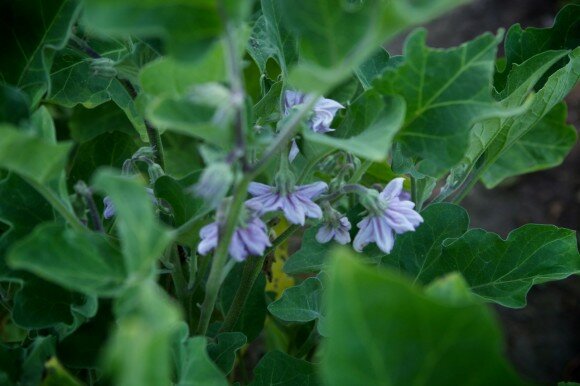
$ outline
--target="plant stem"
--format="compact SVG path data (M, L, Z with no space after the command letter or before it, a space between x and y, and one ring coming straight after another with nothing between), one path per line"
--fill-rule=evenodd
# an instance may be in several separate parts
M164 152L160 134L158 130L154 127L145 119L145 124L146 130L150 145L153 150L155 158L156 163L163 169L165 169L164 156Z
M213 258L209 276L206 285L206 292L204 300L201 307L201 314L197 329L197 333L201 335L205 335L214 309L221 283L222 274L228 255L228 249L247 193L247 189L250 181L246 176L240 183L236 189L233 200L229 208L226 219L225 224L220 224L220 229L218 232L218 244Z
M227 313L223 324L220 329L221 332L227 332L232 330L235 326L244 308L251 290L261 271L266 257L276 249L276 247L288 239L300 226L293 225L289 227L273 241L272 246L268 248L262 256L258 257L252 257L247 259L243 270L241 280L232 303Z
M62 202L50 189L28 177L20 176L30 185L49 202L52 206L73 228L78 231L86 230L86 228L79 220L74 213L70 212Z
M301 358L307 356L308 354L316 344L318 340L319 336L316 325L314 325L310 333L307 338L302 345L298 350L295 355L296 358Z
M181 262L180 256L176 246L174 246L171 251L170 258L171 266L172 264L171 274L177 298L185 309L190 305L187 304L187 285L182 267ZM185 311L187 315L187 308Z
M352 184L357 183L372 164L374 162L367 160L365 160L362 164L355 172L348 182L350 184Z
M271 144L266 150L263 156L253 167L249 172L249 176L252 178L256 176L262 172L269 162L277 153L280 147L285 146L287 143L295 134L301 121L314 106L320 95L311 95L305 103L301 105L296 113L292 115L285 125L280 130L278 134Z

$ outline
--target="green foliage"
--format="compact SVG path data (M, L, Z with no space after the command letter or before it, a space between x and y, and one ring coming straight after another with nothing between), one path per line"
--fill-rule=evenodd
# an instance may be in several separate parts
M273 315L282 320L290 322L308 322L323 317L321 302L321 296L323 288L322 282L317 277L312 277L307 279L298 286L288 288L283 294L281 298L271 303L268 307L269 312Z
M324 357L321 368L325 383L329 385L361 385L374 384L397 385L421 384L440 385L460 384L487 385L523 385L502 357L501 336L496 322L487 308L476 302L461 304L442 301L439 296L431 297L404 279L389 271L378 271L361 265L345 249L333 252L333 262L330 269L329 290L327 294L328 316L327 322L329 337L323 347Z
M258 364L254 371L254 381L249 385L254 386L271 386L276 385L289 386L293 385L314 386L320 385L316 374L314 365L308 362L294 358L286 354L279 351L272 351L265 355Z

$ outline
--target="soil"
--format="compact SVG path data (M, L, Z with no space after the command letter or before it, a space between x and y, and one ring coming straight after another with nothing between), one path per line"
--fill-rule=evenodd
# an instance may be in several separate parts
M561 281L535 286L529 293L527 307L518 310L495 307L505 333L507 354L519 372L530 380L554 385L558 381L580 381L580 276L575 276ZM529 174L504 184L492 190L487 190L481 186L477 187L463 203L470 214L472 226L496 232L504 237L512 230L526 223L545 223L578 230L580 218L580 146L578 143L563 164L551 170ZM552 25L554 17L564 2L549 0L478 0L462 7L427 25L429 45L436 47L449 47L457 45L486 31L495 31L519 23L523 26L548 27ZM567 98L569 109L568 122L580 128L580 87ZM388 46L391 53L400 53L403 37Z

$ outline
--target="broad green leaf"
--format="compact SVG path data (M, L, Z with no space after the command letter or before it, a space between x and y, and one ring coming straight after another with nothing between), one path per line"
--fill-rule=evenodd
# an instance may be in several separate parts
M35 277L27 277L22 287L14 296L14 306L12 310L12 319L21 327L32 329L37 329L54 327L60 324L69 325L73 324L74 320L74 312L73 308L83 306L88 300L86 297L78 293L72 292L54 284Z
M163 96L176 97L183 96L192 91L193 86L206 83L223 81L226 77L225 59L222 44L216 43L212 48L208 54L195 63L185 63L174 60L169 57L164 57L150 63L141 70L140 77L140 81L144 91L149 94L155 96Z
M365 90L372 88L372 84L375 78L380 77L384 71L391 67L390 63L391 59L389 54L384 48L380 48L356 69L354 71L357 77Z
M316 372L315 366L309 362L289 356L289 355L279 351L270 351L262 358L254 370L254 379L250 386L310 386L316 386L320 385Z
M508 177L550 168L561 164L576 142L577 138L576 128L566 124L567 109L565 103L559 103L525 134L500 156L497 161L490 166L482 176L482 180L487 188L492 188Z
M405 279L387 270L380 271L357 262L346 249L337 249L333 255L326 300L328 309L327 326L330 337L324 342L321 369L323 379L327 385L434 385L523 385L502 356L503 349L499 326L487 308L477 303L458 305L429 297Z
M347 151L357 156L375 161L385 160L389 152L393 138L402 125L405 115L405 101L399 97L382 97L373 91L368 91L363 94L349 107L347 115L336 131L336 136L316 133L310 130L305 130L304 135L307 140L320 144Z
M133 34L145 37L158 37L163 39L169 53L178 60L193 61L200 59L207 51L219 36L222 30L222 22L219 16L217 1L209 0L184 1L180 0L151 0L147 1L131 0L121 2L113 0L92 0L86 1L85 12L85 21L87 25L104 34L123 37Z
M26 120L29 118L30 114L29 100L26 94L19 89L8 85L0 84L0 123L9 123L18 126L21 122Z
M206 348L206 337L197 336L180 342L182 346L178 349L177 368L177 386L226 386L228 383L224 375L216 365L212 361L208 355Z
M16 85L22 89L31 97L32 105L36 105L46 92L50 92L51 84L49 73L56 51L64 48L70 36L72 27L76 20L80 10L80 0L56 0L52 1L32 0L28 1L10 2L2 5L3 22L0 27L0 34L8 38L3 41L3 58L0 64L0 82Z
M430 297L434 299L438 299L446 303L453 305L466 305L474 302L475 298L464 278L457 272L451 273L436 279L425 288L425 293Z
M224 125L213 120L217 113L214 107L196 103L186 98L161 98L152 100L147 109L147 117L159 130L168 130L183 134L204 140L212 144L227 148L231 142L231 131L229 125Z
M84 142L75 147L70 157L68 175L68 184L72 188L77 181L81 180L85 181L90 181L97 169L104 166L121 168L124 161L132 157L138 148L138 141L125 133L119 132L104 133L86 142Z
M407 0L383 1L377 0L362 2L347 2L339 0L285 0L280 2L281 8L280 14L283 21L294 35L299 37L299 43L301 62L290 74L291 84L302 90L323 92L342 81L386 41L411 25L421 23L441 13L462 2L461 0L436 0L428 2L415 2Z
M37 336L29 347L27 347L27 355L22 365L22 374L19 385L37 385L41 382L45 369L45 364L49 359L55 355L56 337L54 336Z
M549 225L528 224L512 231L504 241L496 234L479 229L470 230L458 239L444 246L441 256L433 273L437 275L437 268L443 272L459 271L465 278L473 292L485 299L510 307L523 307L526 303L526 295L532 285L565 278L580 271L580 256L578 252L576 236L574 231Z
M32 133L6 125L0 125L0 137L3 139L0 142L0 167L11 170L35 181L41 183L46 183L53 179L58 178L64 169L67 157L72 144L66 142L55 144L33 135Z
M123 112L111 102L106 102L94 108L89 109L79 106L74 109L68 123L71 137L77 142L83 143L89 141L102 134L108 133L119 132L129 135L133 135L136 133L131 123Z
M321 295L323 291L323 286L321 281L316 277L310 277L304 281L299 285L291 287L285 290L281 297L277 300L269 304L268 309L271 314L280 319L289 322L294 322L305 323L322 317Z
M113 379L115 385L132 386L171 386L171 351L176 329L179 325L180 315L177 307L169 296L153 281L146 281L126 293L123 297L118 299L116 306L117 321L115 325L115 330L105 349L104 364L104 371Z
M553 109L557 104L561 102L577 83L580 76L580 47L570 53L570 61L566 66L559 69L549 77L542 89L538 91L526 112L520 115L506 119L499 124L496 122L491 122L493 128L490 132L480 136L480 140L483 145L479 147L485 149L482 170L484 171L488 168L525 135Z
M173 238L173 234L158 223L152 207L152 201L144 186L135 179L122 176L111 170L100 170L93 179L93 185L98 189L107 193L111 198L116 208L117 222L117 227L120 235L126 270L132 280L138 280L151 275L157 260L162 254Z
M284 265L283 270L286 274L293 275L307 273L312 273L319 272L324 266L326 261L326 257L331 249L333 244L321 244L317 242L315 237L317 229L313 228L305 230L300 249L288 258Z
M469 219L465 210L457 205L445 204L432 204L420 213L425 221L413 232L408 232L397 237L393 251L382 258L382 264L392 267L406 274L416 282L427 284L436 278L455 271L460 272L473 292L488 301L492 301L510 307L524 307L526 295L532 285L564 278L580 271L580 260L573 231L548 225L528 224L511 232L506 241L502 240L497 234L478 229L468 230Z
M260 274L254 284L251 290L246 303L236 325L234 326L233 331L238 331L247 336L248 344L258 337L262 331L267 313L266 306L265 292L266 280L263 274ZM220 301L224 314L229 310L240 283L243 269L243 264L237 264L230 272L226 278L220 292Z
M0 216L0 220L10 228L0 235L0 278L4 279L12 275L8 273L8 268L5 261L6 251L11 245L20 239L30 234L35 227L42 222L54 220L54 214L51 205L31 186L24 179L13 173L12 173L0 181Z
M405 99L407 109L403 127L396 138L403 146L406 151L419 158L417 167L420 172L436 177L441 175L462 159L468 144L470 129L477 122L489 117L508 114L493 101L490 86L493 72L496 49L501 37L485 34L458 47L445 50L430 49L425 45L426 31L418 31L410 36L405 45L404 62L394 69L384 72L382 77L375 82L375 88L380 92L386 94L398 94Z
M384 255L381 261L382 265L389 266L409 275L415 282L427 283L437 276L433 270L437 271L440 264L441 253L444 241L448 239L454 239L461 236L467 231L469 224L469 218L467 212L460 206L444 203L430 205L420 213L425 221L413 232L408 232L397 236L394 247L390 254Z
M248 44L248 51L258 66L262 74L266 74L266 63L269 58L274 58L286 76L288 72L288 68L298 60L298 43L295 37L293 37L283 23L283 9L284 5L280 1L272 0L261 0L262 15L255 23Z
M504 86L506 77L511 70L513 64L520 64L532 57L545 51L551 50L574 49L580 45L580 5L576 4L569 4L562 9L555 18L553 26L549 28L536 28L532 27L523 29L520 24L515 24L508 30L505 41L506 68L503 73L497 74L496 80L496 84L501 90ZM551 70L557 70L557 66Z
M27 237L18 242L9 252L7 260L12 267L29 271L40 277L69 289L91 295L96 294L104 296L111 296L117 294L122 287L126 277L126 273L120 253L112 247L103 235L89 232L79 232L54 223L47 223L38 227Z
M502 119L490 119L476 125L472 130L467 151L462 161L452 169L446 185L443 189L444 194L448 194L459 187L473 170L485 166L480 164L475 168L477 162L497 136L504 136L514 128L515 132L524 133L536 124L542 117L546 113L565 96L570 87L564 86L567 75L563 73L553 76L547 85L543 87L541 91L530 100L529 95L542 76L559 60L568 52L564 51L547 51L531 58L520 65L516 65L510 72L507 85L498 96L501 101L501 105L508 109L517 109L519 105L524 107L524 111L520 114ZM489 163L489 159L481 160ZM555 93L561 86L562 90Z
M247 343L247 339L245 335L239 332L226 332L218 334L214 339L214 342L208 344L207 349L208 355L225 375L229 374L232 370L234 366L237 351L243 347Z
M145 142L147 137L143 118L137 109L130 92L118 78L100 75L91 70L91 59L84 53L71 48L66 48L58 53L51 71L52 91L47 95L47 100L53 103L67 107L73 107L80 104L87 108L93 108L112 100L126 115ZM104 57L116 61L128 53L127 48L119 43L115 42L101 42Z
M200 211L204 202L190 192L184 191L188 188L190 188L197 179L197 175L192 176L196 179L189 178L179 181L172 178L166 175L161 177L156 180L154 189L156 197L165 201L170 205L173 213L174 226L178 227L182 225Z

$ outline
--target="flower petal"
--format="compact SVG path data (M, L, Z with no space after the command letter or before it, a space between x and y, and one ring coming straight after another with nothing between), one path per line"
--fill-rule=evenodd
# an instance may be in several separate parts
M335 231L335 235L334 239L340 244L344 245L350 242L351 240L350 233L344 229L338 229Z
M310 199L312 199L319 195L328 189L328 185L325 182L319 181L314 183L300 186L296 186L295 191L296 192Z
M256 182L251 182L248 187L248 192L254 196L266 195L271 193L275 191L275 188L271 186L264 184Z
M331 226L327 225L322 225L319 229L316 235L316 239L319 243L323 244L329 242L335 235L335 231Z
M386 253L390 253L394 245L394 239L393 232L383 217L375 216L372 221L375 241L377 245L382 251Z
M404 178L395 178L389 182L379 196L383 200L391 200L399 196L403 189Z
M353 242L353 247L356 251L361 252L368 243L374 241L374 235L372 225L370 224L371 218L367 217L357 224L360 229L355 238Z
M303 207L296 199L292 194L281 198L281 208L284 214L288 221L294 224L304 225L305 221L305 212Z
M299 153L299 150L296 140L292 140L291 146L288 157L289 161L289 162L293 162L296 157Z

